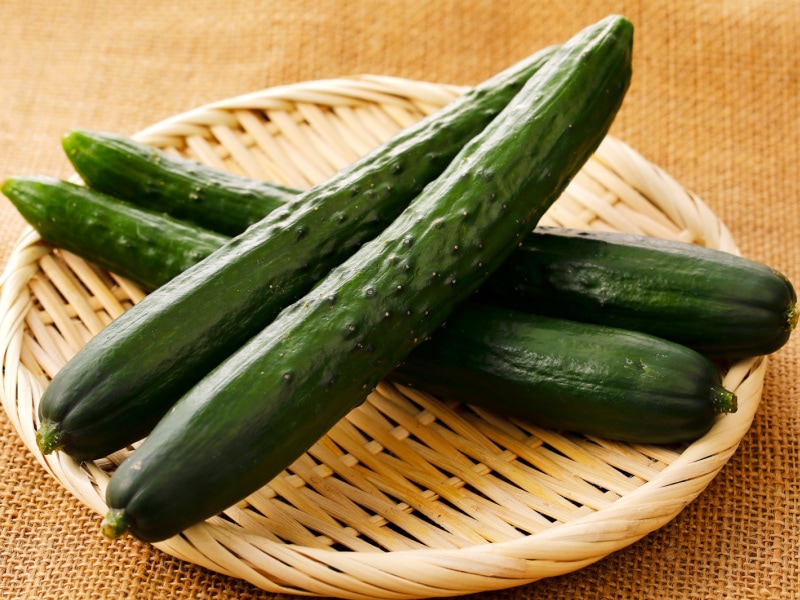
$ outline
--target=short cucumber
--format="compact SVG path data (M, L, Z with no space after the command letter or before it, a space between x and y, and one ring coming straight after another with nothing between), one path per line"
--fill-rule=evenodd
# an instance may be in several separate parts
M70 132L62 138L62 147L79 176L88 187L155 211L167 212L175 217L230 236L237 235L272 210L282 207L297 195L297 190L211 168L194 161L171 155L117 134L101 132L91 132L78 129Z
M396 382L436 393L447 399L464 402L528 420L538 425L633 443L673 443L693 441L707 432L719 414L736 411L736 396L722 386L719 369L706 357L681 345L638 332L535 315L476 303L462 306L432 338L414 351L389 377Z
M621 103L630 78L632 26L622 17L610 17L584 30L561 47L506 108L483 132L469 142L440 177L431 183L391 225L323 279L310 293L284 310L278 317L183 396L135 451L112 475L105 496L110 510L103 524L103 532L112 539L128 531L147 542L167 538L231 505L264 484L293 461L370 392L373 387L443 322L455 306L470 296L541 217L604 137Z
M798 321L797 294L785 276L766 265L724 252L685 243L632 235L554 230L538 231L527 237L519 251L510 258L481 291L482 300L545 315L641 331L681 343L715 358L732 358L769 354L785 344Z
M221 234L204 229L169 216L145 209L72 183L48 176L8 177L0 188L29 224L34 227L45 241L76 254L111 272L131 279L148 291L154 290L176 275L203 259L230 239Z
M141 438L178 397L277 315L281 309L307 292L315 283L393 221L434 177L438 176L472 137L483 130L553 53L549 49L536 54L465 93L434 114L414 124L326 181L274 211L204 259L153 292L98 333L58 372L44 392L39 407L38 443L44 453L60 449L81 460L102 457Z

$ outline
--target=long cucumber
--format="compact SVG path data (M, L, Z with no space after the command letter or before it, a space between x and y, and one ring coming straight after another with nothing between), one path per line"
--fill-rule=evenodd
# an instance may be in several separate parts
M798 322L797 296L794 287L784 275L765 264L728 253L687 243L625 234L547 230L528 236L519 249L481 290L479 296L484 301L549 316L644 332L680 343L713 358L731 359L772 353L785 345Z
M684 346L639 332L552 318L473 302L463 305L429 341L421 345L388 377L396 382L434 392L450 400L456 400L533 422L538 426L635 443L672 443L693 441L708 431L720 414L737 411L735 395L723 387L719 370L708 358Z
M198 162L170 155L121 135L77 129L62 137L62 147L77 173L88 187L154 211L168 213L175 217L230 236L237 235L271 211L282 207L300 194L298 190L253 178L244 177L209 167Z
M582 31L561 47L493 122L462 149L441 176L432 182L391 225L328 275L311 292L281 312L278 317L185 394L111 478L105 496L110 509L103 524L103 534L113 538L128 532L146 541L162 540L226 508L268 482L365 397L378 381L420 344L498 267L553 202L606 135L630 82L632 27L623 17L610 17Z
M142 208L79 185L48 176L37 175L21 177L9 177L3 181L0 191L11 201L22 216L48 243L73 253L113 273L130 279L147 291L152 291L211 254L230 240L227 236L175 218L169 215Z
M131 308L96 335L58 372L44 392L39 407L40 427L37 433L39 446L46 453L60 449L79 459L98 459L143 437L179 396L274 318L281 309L307 292L316 282L386 227L430 181L439 175L465 144L488 124L553 53L548 48L515 65L452 101L446 107L404 130L356 162L270 214Z

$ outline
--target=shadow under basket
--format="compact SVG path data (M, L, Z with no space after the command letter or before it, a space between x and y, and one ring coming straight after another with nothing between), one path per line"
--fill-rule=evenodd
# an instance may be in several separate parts
M702 492L737 449L760 402L767 359L760 357L734 363L724 374L724 385L738 395L738 412L720 417L708 434L686 446L652 446L627 444L539 428L532 424L383 382L368 398L271 483L223 513L155 546L171 555L274 592L342 598L427 598L501 589L580 569L630 544L669 522ZM361 76L286 85L213 103L162 121L134 136L148 144L215 167L303 189L322 181L400 130L452 100L465 88L379 76ZM37 403L53 375L101 328L145 296L136 285L44 242L29 228L14 247L3 277L0 298L3 406L29 451L74 496L100 515L106 512L104 493L109 477L130 452L130 448L94 462L79 463L64 454L42 455L35 444ZM738 254L728 230L701 200L622 142L609 136L539 224L577 229L618 231L686 241Z

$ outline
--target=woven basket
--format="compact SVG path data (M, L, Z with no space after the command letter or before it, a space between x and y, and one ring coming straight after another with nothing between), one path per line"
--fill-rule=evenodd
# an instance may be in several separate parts
M687 446L630 445L549 430L383 382L372 395L268 486L218 516L158 545L166 553L276 592L347 598L416 598L449 596L510 587L579 569L635 541L670 521L708 485L738 446L760 402L766 359L757 358L737 363L725 373L724 384L739 395L739 412L721 417L707 436ZM303 188L321 181L401 129L447 103L464 88L385 77L362 76L284 86L219 102L173 117L138 134L139 140L220 168ZM35 444L37 402L50 379L93 334L144 296L136 286L41 241L33 230L26 230L14 249L3 276L0 298L3 406L29 450L63 486L97 513L105 514L104 491L110 475L131 449L91 463L78 463L63 454L42 456ZM541 223L579 229L616 230L686 241L737 253L729 232L704 203L620 141L609 137Z

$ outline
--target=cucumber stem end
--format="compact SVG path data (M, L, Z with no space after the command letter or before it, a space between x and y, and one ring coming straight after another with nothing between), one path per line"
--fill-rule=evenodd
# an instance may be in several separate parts
M719 414L728 413L735 413L738 408L736 394L720 386L712 388L712 405L715 413Z
M124 510L122 509L111 508L106 514L101 524L101 532L107 539L114 540L120 538L128 532L130 525Z
M36 433L36 442L39 449L43 454L47 455L59 450L64 446L65 438L64 433L56 423L43 421L40 425Z

